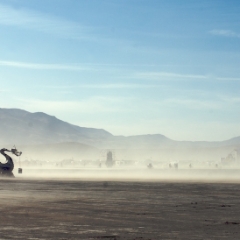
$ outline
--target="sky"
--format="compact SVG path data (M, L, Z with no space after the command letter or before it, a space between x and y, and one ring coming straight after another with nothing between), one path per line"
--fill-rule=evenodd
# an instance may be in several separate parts
M0 0L0 108L18 108L33 112L44 112L65 121L79 126L104 129L115 135L162 134L174 140L205 141L221 141L240 135L240 1L210 0L87 0Z

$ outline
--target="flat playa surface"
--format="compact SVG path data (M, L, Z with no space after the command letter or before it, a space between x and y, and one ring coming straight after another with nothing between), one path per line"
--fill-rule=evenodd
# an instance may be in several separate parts
M0 239L110 239L120 240L125 239L139 240L166 239L240 239L240 185L232 183L197 183L153 181L93 181L77 179L72 180L28 179L23 178L0 179L0 187L1 191L0 204Z

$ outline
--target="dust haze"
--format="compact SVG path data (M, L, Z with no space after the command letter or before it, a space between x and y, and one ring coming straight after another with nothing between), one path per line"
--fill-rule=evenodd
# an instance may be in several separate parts
M81 239L85 240L96 239L127 240L180 239L239 239L240 235L239 226L239 197L240 169L238 143L191 143L186 142L177 144L172 142L159 145L146 142L141 138L131 144L119 144L126 147L113 147L116 143L109 144L109 148L102 148L98 145L93 146L75 142L18 145L17 148L23 152L21 156L13 156L15 178L1 178L0 184L1 194L0 208L2 212L0 219L2 223L0 230L2 239ZM12 145L4 145L11 150ZM21 168L23 173L18 173ZM0 161L5 162L1 157Z
M13 172L17 178L29 178L60 179L64 180L71 179L107 180L134 181L201 181L240 182L240 165L239 152L236 146L214 147L200 147L192 148L186 147L147 149L135 149L131 148L125 149L101 149L77 143L69 142L65 143L17 146L23 151L22 157L13 157L15 168ZM112 155L112 166L107 166L107 155L110 151ZM18 174L18 168L23 168L23 174ZM5 162L1 158L0 161Z

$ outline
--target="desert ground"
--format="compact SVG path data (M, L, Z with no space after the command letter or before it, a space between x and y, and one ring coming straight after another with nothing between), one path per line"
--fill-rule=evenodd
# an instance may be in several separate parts
M167 180L115 179L108 178L104 179L69 178L27 177L17 175L15 179L1 178L0 183L1 194L0 201L0 239L58 239L62 240L73 239L143 240L172 239L240 239L240 183L213 181L209 182Z

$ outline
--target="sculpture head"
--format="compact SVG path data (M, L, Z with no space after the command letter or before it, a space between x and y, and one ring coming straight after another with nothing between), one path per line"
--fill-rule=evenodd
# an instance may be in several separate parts
M11 149L11 151L14 155L19 156L21 156L22 152L17 151L17 149Z

